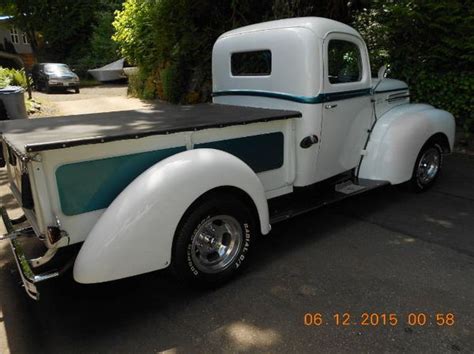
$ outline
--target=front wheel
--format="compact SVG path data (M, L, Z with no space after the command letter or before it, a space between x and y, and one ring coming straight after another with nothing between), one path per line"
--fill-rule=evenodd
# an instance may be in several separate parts
M418 156L415 164L411 182L413 189L417 192L421 192L430 188L436 180L442 167L443 151L439 143L433 142L427 142L422 148Z
M256 234L256 229L253 215L248 205L232 195L210 197L195 207L185 216L176 232L172 258L172 268L177 276L194 285L201 286L213 286L226 281L237 274L247 262L249 252L253 239Z

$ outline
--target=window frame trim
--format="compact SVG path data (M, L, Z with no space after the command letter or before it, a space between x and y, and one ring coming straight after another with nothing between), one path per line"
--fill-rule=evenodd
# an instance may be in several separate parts
M328 65L326 77L331 85L336 85L354 83L359 83L364 80L363 79L364 70L363 65L362 53L360 48L357 44L352 41L337 38L333 38L328 41L326 52ZM359 69L359 78L358 80L343 82L331 82L329 76L329 51L331 43L332 42L337 42L335 41L342 42L346 42L352 44L358 51L359 61L358 65Z
M26 32L22 32L21 36L22 40L22 44L27 45L29 45L30 44L28 36Z
M20 44L20 35L17 28L13 26L11 27L10 28L10 37L12 44ZM16 40L14 39L15 37L16 39Z
M350 33L334 31L327 34L324 39L322 48L323 62L322 86L323 92L328 93L355 90L367 88L370 88L371 84L370 72L368 55L364 41L360 37ZM328 56L328 45L331 40L344 40L355 44L358 48L360 52L362 64L362 79L359 81L343 83L331 84L328 77L328 67L329 63Z

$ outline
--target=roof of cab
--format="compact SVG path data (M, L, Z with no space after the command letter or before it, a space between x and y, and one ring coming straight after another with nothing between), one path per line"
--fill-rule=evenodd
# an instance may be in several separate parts
M325 38L330 32L341 32L361 37L357 31L351 27L340 22L325 18L319 17L302 17L298 18L294 18L264 22L239 28L226 32L220 38L252 32L276 29L296 27L306 28L312 31L316 35L321 38Z

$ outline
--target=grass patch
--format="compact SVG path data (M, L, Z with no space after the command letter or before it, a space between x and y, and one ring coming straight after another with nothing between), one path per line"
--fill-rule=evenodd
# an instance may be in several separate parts
M25 98L25 104L27 112L29 115L37 113L41 111L41 109L42 103L39 101L38 100Z

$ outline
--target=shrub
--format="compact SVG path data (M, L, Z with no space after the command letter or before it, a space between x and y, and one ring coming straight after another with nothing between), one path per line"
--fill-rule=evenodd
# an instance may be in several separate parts
M414 101L425 102L429 103L437 107L451 112L456 118L458 125L462 126L466 132L474 132L474 97L471 92L474 92L474 76L472 72L461 72L433 73L422 71L411 76L410 84L411 94Z
M248 23L261 21L271 9L272 0L263 0L257 3L248 0L242 1L221 2L182 0L160 0L150 1L128 0L123 4L122 10L117 12L114 22L115 32L113 38L118 44L122 55L132 63L139 66L144 80L142 91L137 93L139 97L149 97L153 95L174 102L195 102L197 96L203 101L210 98L208 90L202 95L187 95L201 87L206 87L211 78L211 53L214 42L221 33ZM155 82L154 87L150 81Z
M181 101L182 95L185 90L185 70L184 66L177 63L171 63L161 70L161 82L163 90L163 99L169 101L173 103L177 103Z
M128 75L128 92L127 90L128 95L135 97L139 97L141 92L143 91L143 81L141 80L139 72L137 72Z
M472 92L474 88L474 7L469 5L469 1L461 0L433 0L415 1L409 0L389 1L373 0L370 8L363 11L356 18L355 25L366 41L370 52L373 71L386 62L391 64L392 76L407 81L410 87L414 101L427 102L449 111L455 115L458 125L473 131L474 125Z
M27 84L27 80L30 80L25 74L25 71L22 69L19 70L0 67L0 88L3 88L9 85L16 86L20 86L26 89L28 85ZM30 82L31 85L31 80Z

